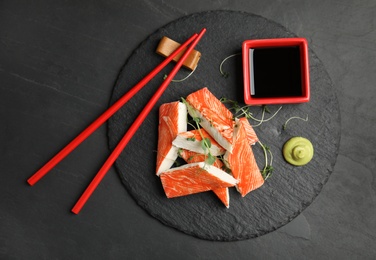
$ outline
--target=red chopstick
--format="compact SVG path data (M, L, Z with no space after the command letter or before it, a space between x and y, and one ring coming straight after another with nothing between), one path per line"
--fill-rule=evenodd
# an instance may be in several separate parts
M32 186L36 183L80 144L98 128L105 122L115 113L128 101L141 89L157 74L179 53L191 43L199 35L194 34L183 44L177 49L161 63L144 78L125 94L116 102L99 117L93 122L83 131L41 168L26 181Z
M108 158L102 167L87 188L72 209L72 213L78 214L96 188L120 154L126 146L135 133L139 127L143 122L149 113L163 93L167 87L182 65L185 60L193 49L197 44L202 37L206 30L204 27L193 42L188 48L183 55L179 60L171 72L163 82L147 104L125 134Z

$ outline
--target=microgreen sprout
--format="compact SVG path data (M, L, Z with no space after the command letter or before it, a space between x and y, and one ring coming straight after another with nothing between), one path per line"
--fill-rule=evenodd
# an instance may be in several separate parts
M240 106L237 101L234 101L226 98L222 98L219 100L223 103L227 103L232 107L228 108L233 111L234 111L234 117L237 118L245 116L247 119L251 119L259 123L251 126L255 127L259 126L263 123L268 121L275 117L282 108L282 106L280 106L278 110L273 114L269 117L265 119L265 113L270 113L270 111L269 107L265 105L263 106L262 107L262 112L261 119L255 118L251 112L250 111L250 107L252 107L247 105L243 106Z
M220 62L219 70L222 76L222 77L226 78L230 75L229 74L228 72L224 72L222 69L222 67L225 62L226 61L231 58L235 56L242 54L240 53L235 53L237 54L233 54L229 56L222 60L221 64Z
M298 116L290 117L283 125L283 130L286 130L288 122L293 119L297 119L302 120L306 122L308 121L308 116L307 114L306 118L296 117Z
M217 158L221 161L222 161L223 164L221 168L222 170L229 174L232 174L232 172L228 165L229 165L228 161L226 160L225 159L223 155L221 155Z
M182 148L179 148L177 154L178 152L178 157L182 158L182 154L183 150Z
M196 116L196 112L190 104L183 98L182 97L182 102L186 105L190 115L191 115L192 119L194 123L187 123L190 125L195 129L197 129L201 137L201 148L203 149L204 153L206 156L205 163L209 165L213 165L216 159L216 157L211 154L210 150L211 146L211 142L209 138L205 137L204 136L201 130L201 128L200 124L202 120L200 117Z
M195 71L197 67L196 65L196 68L190 72L187 76L181 79L175 79L177 80L172 79L171 82L182 82L189 78ZM164 74L163 79L164 80L169 76L166 74Z
M264 167L261 171L262 177L263 175L264 180L267 180L270 176L271 178L272 173L274 170L273 165L272 167L273 159L273 155L269 147L265 145L263 145L259 140L258 143L262 148L264 153L265 160L265 164ZM268 161L268 153L270 156L270 161Z
M280 106L276 112L272 115L266 119L264 119L265 113L265 112L270 113L270 111L268 107L269 106L263 106L262 117L263 118L259 119L252 117L251 118L255 121L259 122L259 124L255 125L253 125L253 127L261 125L261 124L270 120L274 118L282 108L282 106Z
M270 114L271 113L269 107L266 105L262 105L262 108L265 112Z

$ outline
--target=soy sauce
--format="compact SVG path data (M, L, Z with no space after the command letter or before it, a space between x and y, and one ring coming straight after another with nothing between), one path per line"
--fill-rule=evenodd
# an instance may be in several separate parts
M300 50L298 46L293 46L289 47L281 47L259 48L250 49L249 54L250 56L251 94L253 98L262 97L274 97L301 96L302 94L301 64L300 55Z

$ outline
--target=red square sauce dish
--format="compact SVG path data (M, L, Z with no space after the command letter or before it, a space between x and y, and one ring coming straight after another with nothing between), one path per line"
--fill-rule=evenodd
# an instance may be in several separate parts
M285 104L290 103L301 103L308 102L310 98L309 63L308 58L308 45L305 38L278 38L274 39L261 39L247 40L243 42L242 47L243 74L244 82L244 102L249 105Z

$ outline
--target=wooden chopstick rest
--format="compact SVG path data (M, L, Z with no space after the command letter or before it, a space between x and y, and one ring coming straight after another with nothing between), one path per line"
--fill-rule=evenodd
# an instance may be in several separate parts
M164 36L159 43L159 44L156 50L156 53L165 57L167 57L181 45L181 44L165 36ZM192 50L192 51L183 64L184 67L193 71L197 66L198 63L201 56L201 52L194 50ZM185 48L178 54L177 54L173 60L177 62L185 52L186 48Z

